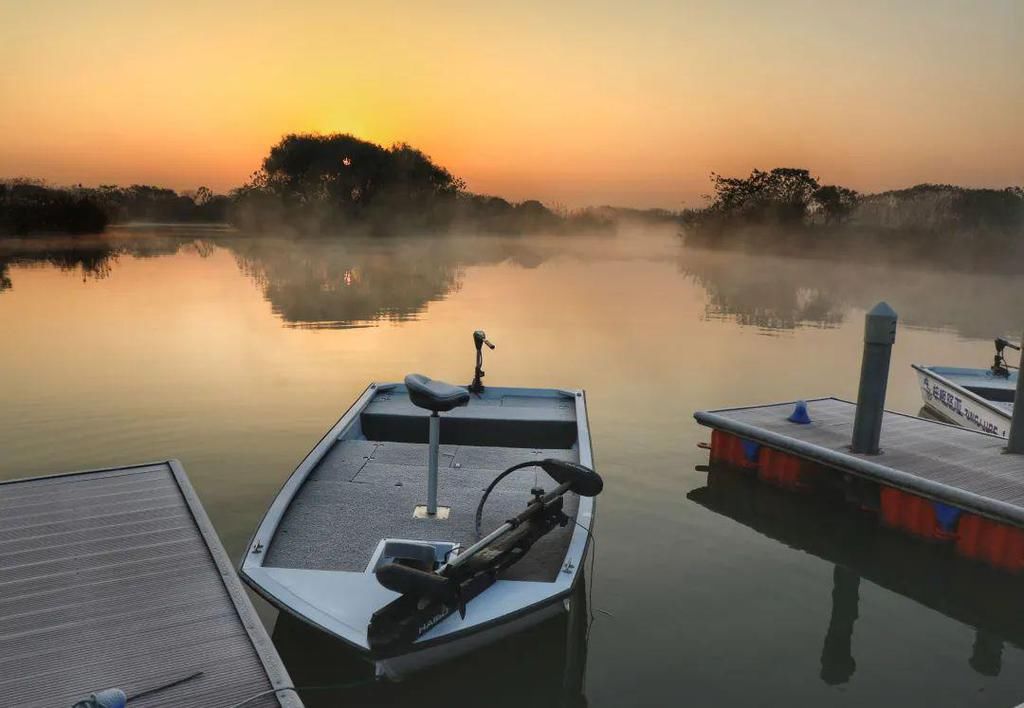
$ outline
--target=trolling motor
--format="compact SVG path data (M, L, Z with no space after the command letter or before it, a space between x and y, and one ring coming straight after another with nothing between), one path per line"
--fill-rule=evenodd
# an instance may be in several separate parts
M474 378L468 389L471 393L478 394L483 392L485 387L482 382L482 378L486 374L482 368L483 360L482 348L484 344L492 350L495 350L495 345L488 340L484 331L478 330L473 333L474 344L476 351L476 363L475 367Z
M500 573L522 559L534 543L556 527L566 525L571 519L563 512L563 496L568 490L585 497L594 497L603 490L603 480L595 471L583 465L556 459L545 459L517 464L498 475L482 497L477 510L477 527L483 505L491 489L502 479L513 471L529 466L539 466L559 485L550 492L537 489L525 510L453 557L434 572L396 563L388 563L378 567L374 574L381 585L401 595L374 613L369 624L367 635L371 651L380 658L397 653L456 611L464 618L467 604L494 584Z
M1005 348L1008 347L1017 351L1021 351L1020 345L1016 345L1001 337L999 337L994 340L996 351L993 364L991 368L992 375L1005 378L1009 377L1010 372L1009 368L1018 368L1007 364L1003 353Z

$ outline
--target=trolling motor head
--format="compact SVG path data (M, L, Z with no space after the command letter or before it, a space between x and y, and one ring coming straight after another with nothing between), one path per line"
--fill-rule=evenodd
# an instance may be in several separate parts
M468 387L470 392L478 394L484 391L484 386L482 383L482 378L485 374L482 368L483 360L482 348L484 344L492 350L495 349L495 345L488 340L484 331L480 330L476 330L473 334L474 343L476 351L476 363L473 382Z
M547 458L534 463L543 469L552 479L560 484L570 483L570 491L584 497L595 497L603 490L603 480L597 472L583 465L569 461Z
M1008 347L1020 352L1020 346L1016 345L1001 337L997 337L994 341L996 351L991 369L993 376L1008 377L1010 373L1010 366L1006 363L1004 355L1004 349Z

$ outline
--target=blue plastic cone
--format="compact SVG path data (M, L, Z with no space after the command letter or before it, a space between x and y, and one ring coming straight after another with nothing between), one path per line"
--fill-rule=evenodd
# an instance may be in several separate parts
M807 402L802 400L796 402L795 407L791 415L786 419L790 422L801 424L808 424L812 422L808 412Z

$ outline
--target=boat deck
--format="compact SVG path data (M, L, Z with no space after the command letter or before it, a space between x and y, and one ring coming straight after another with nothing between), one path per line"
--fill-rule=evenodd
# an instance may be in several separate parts
M812 424L802 425L786 421L793 408L793 402L695 413L697 422L801 457L910 491L923 496L1019 526L1024 526L1024 456L1004 454L1005 439L921 418L886 411L883 418L879 455L859 455L849 451L856 405L833 397L807 401Z
M364 572L375 549L384 537L454 542L467 546L475 542L474 513L484 489L498 473L517 463L532 459L556 458L578 461L577 450L441 444L439 463L438 504L452 509L447 520L413 518L414 507L426 501L428 445L420 443L364 440L344 440L335 444L317 465L288 508L268 550L263 565L272 567ZM488 497L480 527L484 534L523 510L531 498L530 489L538 485L550 491L556 484L539 468L524 468L504 478ZM503 577L516 580L554 581L560 570L574 529L571 523L544 536ZM564 496L566 514L574 517L579 498L570 492ZM459 427L443 417L442 441L448 431L458 432ZM426 416L421 418L425 436Z
M1014 397L1018 376L1018 371L1011 371L1008 376L995 376L990 369L935 366L925 366L921 368L938 375L950 383L968 390L987 400L991 404L1012 414Z
M275 687L290 686L289 678L183 471L176 462L0 482L0 691L5 705L35 707L69 706L97 691L118 686L130 696L202 672L199 676L168 689L129 701L132 708L163 706L228 706ZM292 691L281 691L246 703L253 708L301 708L301 703Z

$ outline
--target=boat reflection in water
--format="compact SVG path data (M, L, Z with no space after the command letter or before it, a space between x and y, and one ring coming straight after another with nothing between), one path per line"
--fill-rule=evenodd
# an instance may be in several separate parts
M859 513L842 499L785 491L759 481L750 473L713 464L708 471L707 486L690 491L687 498L706 508L742 524L774 540L834 564L831 614L821 650L820 679L830 685L847 683L858 667L851 646L858 616L861 580L865 580L975 629L974 646L963 648L969 666L981 676L998 676L1001 670L1004 642L1024 647L1024 613L1019 612L1019 600L1024 592L1024 579L957 556L950 545L927 543L879 525L875 514Z
M591 618L586 587L588 578L582 577L571 599L571 609L522 632L460 658L414 675L399 683L373 680L373 667L340 642L285 613L279 614L271 637L297 688L348 685L341 688L321 688L299 691L304 704L310 708L344 705L394 706L415 704L427 708L431 706L476 705L542 708L583 708L588 704L584 692L588 634Z

